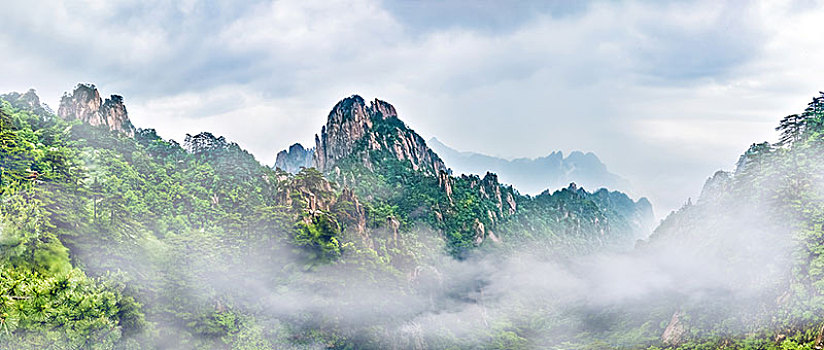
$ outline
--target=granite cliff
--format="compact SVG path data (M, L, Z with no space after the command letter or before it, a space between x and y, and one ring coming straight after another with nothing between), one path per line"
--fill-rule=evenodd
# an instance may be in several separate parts
M128 114L122 96L116 95L112 95L104 101L101 97L99 92L94 84L81 84L77 85L71 94L65 93L61 99L60 105L58 111L58 116L66 120L71 120L78 119L91 125L96 126L103 126L113 131L118 131L131 137L134 136L135 129L129 119Z
M323 172L333 171L339 160L352 156L360 158L366 167L371 167L369 153L384 151L389 153L400 161L408 161L413 169L434 175L447 169L440 157L428 147L423 139L400 120L394 107L386 102L376 99L367 105L362 97L354 95L340 101L329 114L327 123L322 129L321 134L314 137L316 145L313 159L314 167Z

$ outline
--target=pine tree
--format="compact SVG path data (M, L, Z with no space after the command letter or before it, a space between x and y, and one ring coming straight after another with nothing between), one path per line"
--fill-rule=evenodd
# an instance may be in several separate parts
M780 134L778 145L791 145L799 140L806 127L807 119L803 115L793 114L782 118L776 130L780 132Z

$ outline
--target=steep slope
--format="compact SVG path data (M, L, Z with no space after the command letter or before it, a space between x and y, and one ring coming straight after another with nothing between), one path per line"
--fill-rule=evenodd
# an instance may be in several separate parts
M547 192L534 198L522 196L512 186L500 183L497 175L484 171L485 176L472 175L452 176L436 153L412 130L399 120L395 107L377 99L367 107L360 96L352 96L341 101L333 108L317 142L314 165L332 180L354 190L361 197L372 203L384 203L397 207L390 214L405 227L423 224L444 232L450 252L460 256L472 248L491 242L507 244L525 244L525 237L544 241L554 251L561 251L570 246L576 247L566 252L581 252L600 248L631 247L638 238L646 237L652 221L651 207L645 198L636 203L625 196L604 191L594 194L573 186L575 195L569 197L565 191Z
M89 188L84 182L88 173L82 166L70 134L71 125L53 115L50 109L42 103L31 89L27 94L12 93L0 96L0 291L0 322L4 331L0 335L0 348L11 349L89 348L92 343L103 346L143 327L143 316L139 305L120 283L87 275L77 264L75 252L68 249L67 234L79 236L89 233L84 228L88 223L88 207L78 200Z
M84 118L59 118L34 102L36 95L20 102L14 92L15 104L0 100L0 291L1 349L104 348L179 349L232 347L230 338L250 326L286 332L279 320L253 316L263 309L247 301L280 276L292 276L291 291L309 290L320 278L303 272L340 261L345 251L353 262L346 266L373 264L371 278L402 275L393 265L380 263L392 260L416 262L409 254L394 251L391 258L386 255L387 237L367 234L364 208L350 190L339 191L312 168L295 175L278 173L260 163L235 143L207 132L187 136L182 146L174 141L161 139L153 129L137 129L133 136L96 123L94 94L85 84L73 95ZM294 324L299 335L301 322L288 313L276 316ZM269 338L267 348L284 348L292 345ZM233 292L225 286L241 286L244 282L255 281ZM404 243L395 239L393 246L404 247ZM383 254L373 250L382 246Z
M316 145L313 165L319 170L324 172L333 171L338 162L346 158L360 158L365 166L370 167L370 160L365 157L371 152L386 152L402 162L409 162L414 170L418 170L434 175L446 170L444 163L426 144L420 136L400 121L394 107L386 102L375 99L367 106L362 97L355 95L337 102L330 113L326 124L322 129L320 136L316 135L315 139Z
M109 130L121 132L129 136L134 136L135 129L129 119L122 97L118 95L112 95L103 102L96 87L92 84L78 84L71 94L65 93L61 99L60 105L57 113L59 117L68 120L78 119L93 126L102 126L108 128Z
M57 118L29 96L15 105L4 101L0 105L0 320L5 326L0 335L0 348L29 349L64 348L197 349L236 348L268 349L339 348L377 349L396 348L509 348L537 341L534 325L544 325L521 315L559 315L543 305L545 288L509 278L513 276L555 274L546 264L512 270L527 249L546 258L569 258L588 252L625 249L639 233L632 208L644 213L648 205L605 190L591 193L575 186L533 197L522 196L510 186L499 183L496 174L451 176L416 133L392 116L394 108L384 103L332 110L330 128L354 132L326 134L327 144L344 151L324 173L310 167L291 174L261 165L253 156L228 139L206 132L186 136L182 143L161 139L153 129L136 129L132 137L107 124L92 125L96 117ZM356 113L373 114L370 125L351 125Z
M803 114L784 117L778 128L783 142L753 144L739 159L734 171L719 171L708 178L697 201L688 201L683 207L666 218L639 251L639 256L652 257L659 263L676 267L671 278L680 281L678 293L692 296L670 298L662 322L670 321L660 338L663 342L680 349L708 348L799 349L818 349L824 346L824 302L824 253L824 226L824 140L824 94L813 99Z
M525 193L536 194L540 193L547 189L555 189L562 188L573 182L586 188L596 189L605 188L616 190L629 190L630 186L628 181L608 171L606 166L601 162L595 154L575 151L564 157L563 153L559 151L553 152L547 156L533 159L521 158L510 160L472 152L463 152L455 150L446 145L436 138L431 138L428 143L456 173L477 173L487 171L495 172L499 175L502 181L513 184Z

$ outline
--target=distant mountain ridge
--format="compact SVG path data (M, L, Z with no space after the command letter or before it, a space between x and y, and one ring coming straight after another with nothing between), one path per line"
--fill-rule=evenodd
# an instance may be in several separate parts
M298 173L303 168L311 168L313 165L313 159L315 151L315 148L306 149L299 143L295 143L288 148L288 150L283 150L278 153L276 157L275 168L283 170L289 173Z
M565 187L573 182L582 187L592 190L603 188L626 191L630 189L629 181L611 172L607 168L594 153L575 151L565 157L561 151L555 151L545 157L533 158L521 158L510 160L473 152L459 151L446 145L436 138L432 138L428 142L431 148L457 173L482 173L489 171L497 174L503 182L510 183L514 185L525 193L534 194Z

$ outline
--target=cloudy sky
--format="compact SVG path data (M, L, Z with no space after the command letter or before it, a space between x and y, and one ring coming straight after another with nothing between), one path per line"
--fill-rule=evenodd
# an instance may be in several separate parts
M454 148L507 157L537 157L559 150L594 151L612 171L632 180L635 194L650 197L660 217L700 192L701 183L717 169L731 169L740 153L754 142L775 140L774 126L782 116L801 111L814 94L824 89L824 3L817 1L591 1L378 1L200 1L139 0L133 1L5 1L0 7L0 92L37 89L43 100L55 108L60 95L79 82L94 82L104 94L122 94L135 126L156 128L162 136L181 140L185 134L209 130L238 142L264 163L273 164L275 152L295 142L310 143L338 99L354 94L386 100L395 105L402 119L426 138L435 136Z

